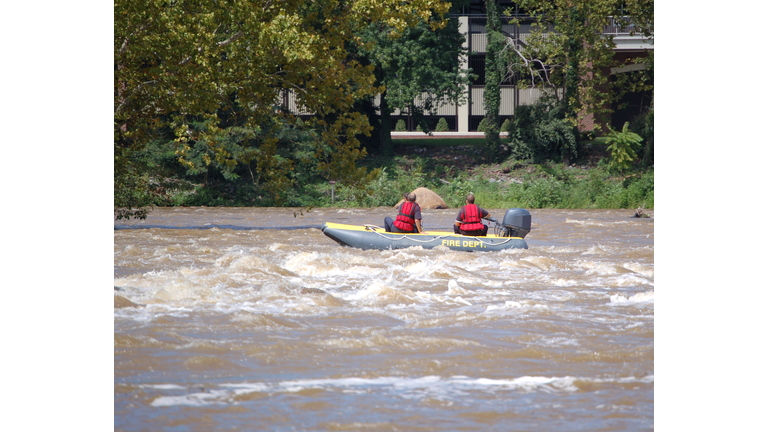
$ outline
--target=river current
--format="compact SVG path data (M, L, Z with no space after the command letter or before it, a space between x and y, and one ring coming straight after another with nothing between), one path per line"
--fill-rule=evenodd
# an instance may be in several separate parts
M653 430L654 426L654 219L632 218L633 210L532 210L532 231L526 238L530 249L495 252L464 252L416 247L397 251L365 251L338 245L317 229L325 222L383 225L383 217L396 215L391 207L370 209L162 208L152 211L146 221L114 222L114 428L119 431L207 431L218 430L323 431L595 431ZM425 230L449 231L458 209L422 211ZM504 209L489 209L493 217L503 216Z

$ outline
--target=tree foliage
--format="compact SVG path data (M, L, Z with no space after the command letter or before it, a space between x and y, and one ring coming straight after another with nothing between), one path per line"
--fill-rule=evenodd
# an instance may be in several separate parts
M486 125L485 130L485 156L491 160L500 160L504 155L502 149L499 135L500 129L500 111L501 99L500 88L504 66L501 55L504 44L504 38L501 33L501 23L499 15L499 8L496 0L486 0L487 22L486 27L487 39L485 63L485 78L484 101Z
M629 131L629 122L626 122L621 132L610 130L611 133L606 141L608 145L607 150L611 152L610 167L615 168L622 171L628 168L637 158L636 150L640 148L642 141L642 137L634 132Z
M391 113L398 109L414 116L417 124L423 130L428 130L424 115L433 111L443 104L461 102L467 99L462 88L470 82L468 72L460 69L459 58L466 52L462 47L463 37L458 30L458 19L446 20L443 27L437 27L437 23L442 21L440 15L434 15L428 19L419 21L415 26L405 29L400 37L393 39L391 26L383 21L370 24L360 36L364 44L359 54L363 60L373 66L377 84L383 88L380 105L381 118L381 145L383 154L392 155L390 119Z
M612 35L604 33L604 29L614 17L614 23L631 34L641 34L653 41L653 0L630 0L619 2L612 0L519 0L518 5L534 15L531 33L524 41L507 38L505 50L508 61L508 73L517 73L520 77L519 86L540 86L551 90L562 89L562 103L565 109L565 117L575 126L584 115L593 114L598 121L605 121L611 109L611 102L619 99L626 92L652 89L652 81L647 79L647 71L640 74L619 74L615 81L610 79L610 68L625 65L613 58L615 45ZM631 62L652 64L653 55Z
M509 135L511 139L510 148L511 157L518 160L530 160L536 163L540 163L546 160L563 159L567 156L578 156L578 145L574 129L565 118L562 105L558 104L552 96L546 96L539 99L535 105L525 105L518 107L516 114L509 126Z
M143 201L135 199L135 194L119 192L142 186L141 168L133 165L132 153L159 136L170 135L176 143L179 160L190 170L199 170L215 161L221 166L249 165L264 191L279 202L291 185L288 174L293 169L294 160L279 157L276 128L295 121L294 117L280 107L280 98L289 90L295 93L298 105L315 114L306 126L315 130L315 156L322 174L356 186L369 181L375 174L355 166L355 162L366 155L355 135L371 131L365 116L350 109L356 100L379 93L372 67L349 58L348 47L363 44L358 34L372 23L386 24L395 38L422 21L436 28L448 6L439 0L333 0L318 2L304 0L258 1L178 0L118 0L114 7L114 94L115 208L143 207ZM232 147L231 133L225 129L235 127L247 137Z

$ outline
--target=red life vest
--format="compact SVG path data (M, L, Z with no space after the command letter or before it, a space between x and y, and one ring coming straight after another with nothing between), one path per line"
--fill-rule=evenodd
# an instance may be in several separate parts
M463 207L462 222L460 229L464 231L476 231L484 229L484 225L481 221L480 209L477 205L469 204Z
M393 224L393 225L403 231L412 232L414 229L415 222L414 215L418 204L407 201L405 201L401 206L397 217Z

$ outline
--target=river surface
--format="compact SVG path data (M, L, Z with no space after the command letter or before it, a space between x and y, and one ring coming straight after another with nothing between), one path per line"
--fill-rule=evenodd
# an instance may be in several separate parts
M114 222L114 426L116 431L212 431L237 430L302 431L638 431L654 429L654 219L632 219L633 210L532 210L532 231L526 238L530 249L495 252L468 252L415 248L393 251L364 251L338 245L317 229L325 222L380 225L395 211L384 209L163 208L152 211L146 221ZM458 209L423 211L425 230L449 231ZM493 217L503 216L504 210L489 209Z

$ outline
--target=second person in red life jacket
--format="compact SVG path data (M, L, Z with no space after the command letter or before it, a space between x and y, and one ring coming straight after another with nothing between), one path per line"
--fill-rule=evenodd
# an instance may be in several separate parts
M490 217L490 213L474 204L475 198L473 194L469 194L466 198L466 205L462 207L456 218L454 225L454 233L471 236L487 236L488 226L482 223L481 219Z
M422 233L421 221L422 217L420 207L416 202L416 194L412 192L409 194L405 194L406 201L401 204L398 208L398 217L394 220L390 217L386 217L384 223L386 232L407 233Z

